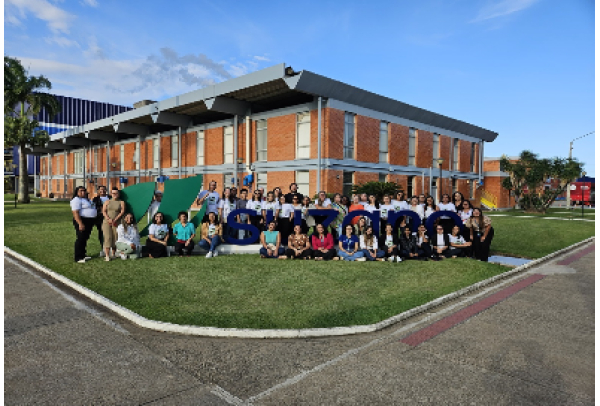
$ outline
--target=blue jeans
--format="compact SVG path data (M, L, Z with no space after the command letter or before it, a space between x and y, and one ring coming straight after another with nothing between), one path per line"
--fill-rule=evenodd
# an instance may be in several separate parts
M211 240L210 246L209 243L204 239L200 240L198 244L198 246L207 250L211 252L214 252L217 246L221 244L220 236L216 235L211 238L209 237Z
M276 254L269 256L267 252L267 249L263 247L260 248L259 253L266 258L277 258L285 254L285 250L284 247L280 246L278 249Z
M377 251L376 249L376 256L375 258L371 256L371 254L369 250L364 249L362 251L367 260L373 261L377 258L383 258L385 254L384 251L378 249Z
M338 250L338 255L342 260L351 261L355 261L356 259L364 257L364 252L360 250L359 250L352 255L349 255L345 252L339 249Z

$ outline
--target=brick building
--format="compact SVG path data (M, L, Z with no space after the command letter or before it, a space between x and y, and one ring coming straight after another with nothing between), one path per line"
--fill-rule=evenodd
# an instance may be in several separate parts
M127 185L156 180L162 174L174 179L202 173L206 182L216 180L220 191L224 185L241 184L244 176L253 173L254 184L269 189L280 186L285 192L292 181L298 183L301 192L313 195L319 190L348 193L351 185L368 181L395 181L409 194L430 193L437 197L441 186L444 193L458 190L478 204L480 191L476 188L483 175L483 144L495 140L497 133L388 98L306 71L295 72L281 64L260 71L162 101L144 103L135 109L55 134L44 148L35 148L32 152L41 156L41 194L57 193L60 184L66 185L65 195L71 194L75 186L85 184L91 193L98 184L122 187L121 180L127 179ZM441 179L438 158L443 158Z

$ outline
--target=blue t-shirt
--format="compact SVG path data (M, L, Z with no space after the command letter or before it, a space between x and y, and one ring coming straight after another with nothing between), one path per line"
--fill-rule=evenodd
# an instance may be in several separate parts
M349 239L346 235L344 235L339 238L339 240L342 244L343 249L347 251L354 251L355 245L355 244L359 243L359 239L356 235L352 235Z
M178 223L174 226L173 231L176 236L177 240L188 240L191 236L195 234L195 228L193 224L188 222L189 223L186 223L185 227L180 223Z

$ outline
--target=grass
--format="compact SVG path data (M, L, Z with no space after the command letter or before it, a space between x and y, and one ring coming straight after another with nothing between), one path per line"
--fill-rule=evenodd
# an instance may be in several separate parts
M342 326L374 323L479 281L506 271L503 266L464 259L445 260L441 262L366 263L262 260L256 255L236 255L207 259L203 257L151 259L105 262L98 257L83 265L73 263L73 245L75 237L68 203L34 200L30 205L5 206L5 245L147 318L180 324L245 328L310 328ZM565 231L572 222L529 219L502 217L493 219L496 235L492 247L494 251L539 255L563 247L593 234L593 223L577 222L582 232ZM95 229L88 243L88 252L97 256L100 247ZM549 232L567 233L569 238L545 238Z

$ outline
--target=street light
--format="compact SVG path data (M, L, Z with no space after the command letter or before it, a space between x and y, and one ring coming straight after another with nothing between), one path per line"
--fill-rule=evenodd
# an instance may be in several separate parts
M439 187L440 191L439 192L439 196L438 201L441 201L442 199L443 186L442 181L442 165L444 161L444 159L440 157L440 158L437 159L437 164L438 162L440 172L439 177L439 182L440 186Z
M244 160L243 158L238 158L236 161L236 169L235 167L236 172L235 179L237 183L237 184L233 186L240 187L241 187L240 184L238 176L239 172L239 166L243 164Z
M585 179L586 173L584 170L582 173L582 184L581 188L582 196L581 195L582 218L584 218L584 210L585 192L585 187L586 189L585 183Z

